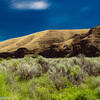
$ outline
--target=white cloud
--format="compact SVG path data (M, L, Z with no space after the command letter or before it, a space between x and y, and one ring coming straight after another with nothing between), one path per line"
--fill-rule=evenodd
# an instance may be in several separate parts
M43 0L41 1L32 1L28 2L30 1L17 2L13 2L12 5L13 8L24 10L43 10L47 9L50 5L47 1Z

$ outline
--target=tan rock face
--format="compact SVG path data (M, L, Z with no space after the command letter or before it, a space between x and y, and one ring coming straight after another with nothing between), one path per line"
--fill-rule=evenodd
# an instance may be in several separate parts
M68 57L75 56L81 53L85 55L90 57L95 56L100 56L100 26L96 26L95 28L89 29L71 30L49 30L40 32L26 36L13 39L8 40L1 42L0 43L0 57L5 58L9 57L14 58L21 58L25 56L28 56L41 55L45 57L53 58L54 57Z

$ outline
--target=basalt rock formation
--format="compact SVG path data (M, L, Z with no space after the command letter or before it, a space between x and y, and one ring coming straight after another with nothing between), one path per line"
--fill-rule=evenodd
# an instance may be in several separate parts
M11 39L1 42L0 43L0 57L3 58L9 58L7 57L16 58L23 58L25 56L32 56L41 55L48 58L61 57L68 57L77 56L79 54L84 54L85 56L92 57L100 56L100 26L97 26L91 29L87 29L73 30L48 30L44 31L29 35L17 38Z

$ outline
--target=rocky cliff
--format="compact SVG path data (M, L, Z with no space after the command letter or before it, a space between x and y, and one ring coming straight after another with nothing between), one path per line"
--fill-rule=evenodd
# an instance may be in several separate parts
M38 32L34 34L30 34L30 35L17 38L11 39L1 42L0 43L0 57L3 58L11 57L12 58L21 58L25 56L32 56L41 55L45 57L51 58L56 57L68 57L77 56L79 54L84 54L86 56L91 57L100 56L100 26L97 26L91 29L87 29L71 30L48 30L40 32Z

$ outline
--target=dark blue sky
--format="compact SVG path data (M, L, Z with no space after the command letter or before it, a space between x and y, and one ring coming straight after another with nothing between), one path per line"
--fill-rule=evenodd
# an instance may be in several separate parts
M90 28L100 24L100 0L0 0L0 41L5 40L11 38L22 36L32 33L44 30L53 29L77 29Z

